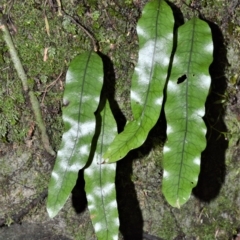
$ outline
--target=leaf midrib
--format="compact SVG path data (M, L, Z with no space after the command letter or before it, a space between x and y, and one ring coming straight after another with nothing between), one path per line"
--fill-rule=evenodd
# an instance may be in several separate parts
M160 13L160 7L161 1L158 2L157 16L155 22L155 32L154 45L154 49L152 59L151 70L149 76L150 81L149 82L147 90L146 98L144 102L144 106L140 117L140 125L142 125L142 121L145 115L145 111L147 106L148 98L150 90L152 83L152 81L155 81L152 79L153 71L154 67L155 69L155 65L154 63L156 52L156 48L158 36L158 20Z
M84 86L85 82L85 79L87 74L87 70L91 56L92 52L89 52L89 54L86 63L83 76L83 82L81 90L81 93L83 93ZM83 94L80 94L80 102L78 110L78 126L77 137L79 133L79 131L80 123L79 125L80 119L80 111L82 103ZM69 162L71 161L73 154L77 144L78 136L74 141L74 146L69 157L67 159L68 166L69 166ZM63 183L66 176L68 172L68 168L67 167L64 171L62 179L62 183ZM59 199L60 192L59 190L57 194L56 201L60 200ZM60 185L63 186L63 184ZM55 204L56 206L58 205L56 204Z
M144 119L145 115L146 108L147 106L148 98L151 86L153 79L152 81L153 70L155 66L153 63L154 63L154 61L155 57L158 34L158 20L160 13L160 0L158 3L158 7L155 28L154 48L152 59L151 70L149 76L150 80L148 85L146 97L144 102L144 106L140 117L137 119L134 120L136 121L140 120L139 123L140 123L139 127L137 131L128 141L130 141L135 138L135 136L139 131L139 130L143 128L142 123Z
M100 176L100 181L99 183L101 187L100 189L101 193L101 200L103 208L105 222L107 229L107 240L108 238L108 230L109 232L108 225L108 221L107 221L105 205L103 193L102 188L102 165L100 162L99 166ZM101 141L100 155L102 159L103 151L104 138L105 130L105 120L106 110L106 106L105 106L103 111L101 133L102 131L101 136L101 138L100 143Z
M83 76L83 80L80 94L78 111L78 119L77 136L75 140L74 138L74 146L72 150L69 159L68 157L68 162L69 164L70 160L72 157L74 153L78 140L79 142L79 137L80 129L79 131L80 125L80 120L81 116L80 111L81 113L82 102L84 90L85 82L87 81L85 81L86 79L88 66L91 58L92 52L90 51L87 59L85 67Z
M197 19L193 18L194 23L193 24L192 35L190 47L190 54L188 63L187 67L187 71L186 76L187 74L187 79L185 80L186 84L186 93L185 97L186 101L186 111L185 126L185 130L183 144L183 148L181 156L181 164L179 174L179 178L177 192L177 196L179 195L180 187L179 188L182 172L183 165L184 153L185 155L186 142L188 131L188 106L189 104L188 97L189 99L188 94L189 88L188 90L189 84L189 75L192 56L193 50L192 52L193 48L195 35L196 20Z

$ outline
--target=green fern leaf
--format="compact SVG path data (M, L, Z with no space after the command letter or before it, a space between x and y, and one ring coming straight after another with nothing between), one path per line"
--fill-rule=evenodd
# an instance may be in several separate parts
M200 167L200 160L201 152L206 148L206 127L202 118L205 113L205 102L209 91L211 80L209 73L209 67L213 59L213 46L211 30L206 22L195 17L179 28L178 33L178 43L176 52L174 56L172 72L167 87L167 99L164 107L167 121L167 141L164 147L164 152L163 169L164 169L162 190L165 197L169 204L175 207L179 207L189 199L192 189L197 184Z
M103 160L102 155L105 150L109 144L113 139L117 132L117 128L115 120L111 112L108 102L107 101L105 108L101 113L102 123L101 129L101 133L98 139L97 147L95 153L94 158L91 164L88 168L84 170L85 185L85 189L87 197L88 203L88 208L90 212L92 222L95 230L96 236L98 240L107 240L118 239L119 224L117 204L116 197L115 180L116 168L116 163L108 164L102 164Z
M136 65L132 81L131 94L131 103L134 120L127 124L123 132L118 135L110 145L107 151L104 155L105 162L115 162L123 158L131 150L139 147L143 144L147 137L149 132L156 123L159 117L162 105L163 97L163 91L166 80L172 47L173 39L173 33L174 19L172 11L169 5L164 0L154 0L147 3L143 10L142 16L139 21L137 27L137 31L139 39L139 56L137 66Z
M100 95L103 83L103 67L101 58L95 52L86 52L76 57L71 63L66 76L66 84L64 94L64 102L67 106L63 108L63 118L65 129L62 139L62 142L57 154L57 158L52 173L48 191L47 210L50 217L54 217L64 205L72 190L76 182L78 175L78 171L86 165L90 152L91 142L95 132L96 122L94 113L97 109L99 104Z

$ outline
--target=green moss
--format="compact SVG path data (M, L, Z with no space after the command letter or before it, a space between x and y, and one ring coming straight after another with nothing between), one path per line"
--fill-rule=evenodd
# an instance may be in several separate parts
M77 33L77 27L67 19L59 17L52 10L49 5L38 4L33 1L27 1L23 4L21 1L14 3L10 13L17 32L12 31L12 36L24 68L29 78L28 82L31 88L33 88L42 108L42 112L46 121L47 129L57 129L54 134L50 134L54 145L57 145L60 138L62 124L59 118L61 100L64 82L64 73L71 59L75 56L80 53L90 45L90 41L83 37L83 33ZM4 66L1 65L0 71L2 79L9 79L2 82L2 90L0 93L0 136L3 140L10 142L20 142L24 140L29 129L31 122L35 121L34 117L27 99L23 96L21 83L16 74L7 49L5 44L1 38L0 42L1 50L0 56ZM50 36L47 34L44 16L48 20ZM61 72L61 77L56 81ZM81 47L78 43L81 42Z
M24 100L21 89L21 82L14 80L13 81L9 72L3 70L1 75L2 79L8 79L1 81L0 104L0 138L8 142L16 141L17 142L21 140L26 133L26 126L20 123L24 106Z
M127 5L129 5L133 4L133 0L126 0L123 2Z
M161 226L158 231L158 236L160 236L164 239L174 239L176 236L175 221L171 213L166 211L163 216L163 220L162 218L159 224Z
M199 226L196 230L195 228L194 236L196 236L200 237L200 238L204 236L204 239L209 240L215 239L215 230L216 232L215 226L212 222L211 224L205 224L199 225Z

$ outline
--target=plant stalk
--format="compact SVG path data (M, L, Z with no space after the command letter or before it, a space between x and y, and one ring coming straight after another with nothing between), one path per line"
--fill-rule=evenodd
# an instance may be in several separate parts
M1 13L0 14L0 29L2 30L3 34L3 38L7 45L10 53L11 59L13 63L18 75L21 80L24 92L28 94L29 96L30 101L33 113L34 113L36 122L41 134L41 139L44 147L47 152L55 157L55 153L53 149L50 144L45 125L43 120L39 103L37 98L34 93L31 89L29 89L27 78L27 76L24 70L19 57L16 49L14 45L9 31L7 26Z

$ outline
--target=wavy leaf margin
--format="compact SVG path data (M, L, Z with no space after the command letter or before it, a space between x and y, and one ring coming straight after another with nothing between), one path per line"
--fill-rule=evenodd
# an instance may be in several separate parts
M107 101L104 109L100 112L101 118L101 131L100 135L98 139L97 146L94 156L93 160L90 166L84 170L85 190L88 202L88 208L90 212L90 216L94 227L97 239L102 240L118 240L119 224L118 211L116 197L115 179L116 173L116 163L108 164L102 164L103 160L102 157L103 153L106 149L117 133L117 126L114 118L111 111L108 101Z
M125 127L123 132L116 136L104 155L105 162L115 162L126 156L128 152L141 146L147 138L149 132L156 123L160 115L163 99L163 92L168 72L168 68L170 61L171 51L172 53L173 35L174 19L171 7L164 0L154 0L147 3L143 9L142 16L138 22L137 27L137 31L139 39L139 53L138 62L133 75L131 90L131 104L134 120L129 122Z
M78 171L84 167L88 161L92 139L95 133L96 123L95 112L98 108L103 82L103 67L102 60L93 50L82 54L74 58L71 63L67 72L65 89L63 99L63 103L68 106L62 108L65 131L62 138L61 146L58 151L56 161L52 173L48 189L47 210L50 217L55 217L67 200L74 186L75 186L78 175Z
M204 21L195 17L178 28L178 40L176 52L174 56L172 72L167 85L167 99L164 107L167 121L167 141L164 147L163 168L164 169L162 187L163 194L170 205L180 208L189 198L191 194L192 188L196 186L200 169L200 162L201 152L206 148L206 128L203 118L205 111L205 102L210 88L211 80L209 73L209 67L213 59L213 44L211 30L208 24Z

